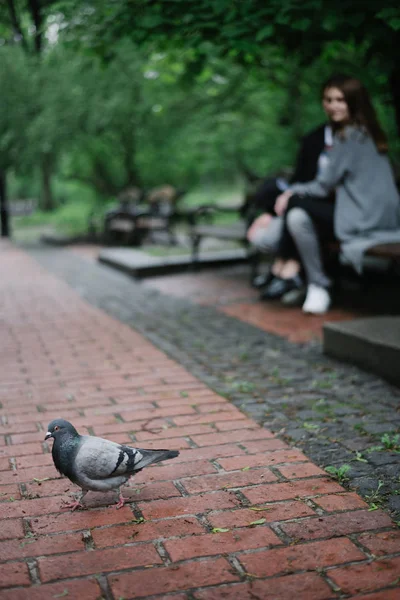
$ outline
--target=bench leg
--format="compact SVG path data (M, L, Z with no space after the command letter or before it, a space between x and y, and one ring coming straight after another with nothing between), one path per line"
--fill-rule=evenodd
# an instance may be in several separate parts
M253 249L249 251L250 271L250 283L252 284L255 278L258 276L259 272L259 268L261 260L261 253L256 250Z
M168 226L166 230L168 235L168 242L170 246L174 246L179 244L178 243L175 233L172 228L173 227Z
M199 252L201 240L201 237L198 235L193 235L191 239L192 239L192 268L196 269L198 267L199 259Z

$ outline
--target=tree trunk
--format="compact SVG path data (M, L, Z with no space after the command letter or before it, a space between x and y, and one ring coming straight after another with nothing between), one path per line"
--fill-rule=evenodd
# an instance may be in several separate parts
M51 185L51 163L45 157L41 165L42 189L42 195L41 199L40 206L43 211L53 211L56 205L52 192Z
M42 8L39 0L29 0L28 3L29 10L35 27L34 37L35 49L38 55L40 54L42 49L43 29L43 21Z
M283 107L279 121L279 125L283 127L288 128L292 131L295 140L299 141L303 133L302 128L302 101L300 85L301 81L301 68L299 64L295 64L291 69L288 80L286 101Z
M18 36L21 41L23 47L26 52L29 51L27 43L23 32L20 23L18 16L17 11L14 0L7 0L9 11L10 18L15 35Z
M125 180L126 182L125 187L136 186L141 188L141 182L138 170L136 164L136 141L132 132L128 130L121 132L120 138L122 153L125 169Z
M391 74L390 80L390 84L393 103L394 107L397 126L397 132L400 137L400 65L397 63L393 70Z
M6 171L0 171L0 210L1 232L1 237L10 237L9 215L7 199L6 182Z

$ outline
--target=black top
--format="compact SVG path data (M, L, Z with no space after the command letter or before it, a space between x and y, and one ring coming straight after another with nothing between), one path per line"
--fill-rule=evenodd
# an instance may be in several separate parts
M325 145L325 129L326 125L325 124L318 127L302 138L300 149L298 153L295 170L291 180L292 183L303 183L311 181L316 178L319 157L323 150Z

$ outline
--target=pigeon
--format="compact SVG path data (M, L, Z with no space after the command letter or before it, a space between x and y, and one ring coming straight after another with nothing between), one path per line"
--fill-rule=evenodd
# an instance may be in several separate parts
M80 435L71 423L63 419L55 419L49 424L45 439L53 438L52 456L56 470L82 488L80 499L65 507L74 510L79 507L83 508L82 499L88 491L101 491L118 490L119 498L116 508L121 508L128 499L123 497L120 488L132 476L148 465L179 456L179 451L159 449L153 450L139 449L116 443L99 437Z

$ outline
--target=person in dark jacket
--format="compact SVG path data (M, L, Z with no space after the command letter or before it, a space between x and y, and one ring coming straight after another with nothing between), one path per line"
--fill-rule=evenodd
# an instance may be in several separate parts
M332 109L324 94L328 81L322 87L322 105L329 122L316 127L302 139L296 162L295 170L289 181L281 178L266 178L251 199L263 213L256 218L247 231L247 239L261 251L270 253L275 251L279 244L283 226L283 218L277 215L275 208L276 199L292 185L299 183L305 183L314 179L327 167L328 153L332 146L334 133L338 125L333 114ZM285 277L295 276L301 269L298 261L292 259L279 265L274 264L274 273L258 276L253 282L256 287L263 287L268 285L279 267L280 274Z
M289 187L289 183L304 183L312 180L316 177L318 169L318 160L326 145L331 145L332 139L332 126L328 123L319 126L303 137L301 143L296 162L295 170L289 182L281 178L267 178L263 182L252 198L256 205L268 213L275 214L274 206L277 196Z

